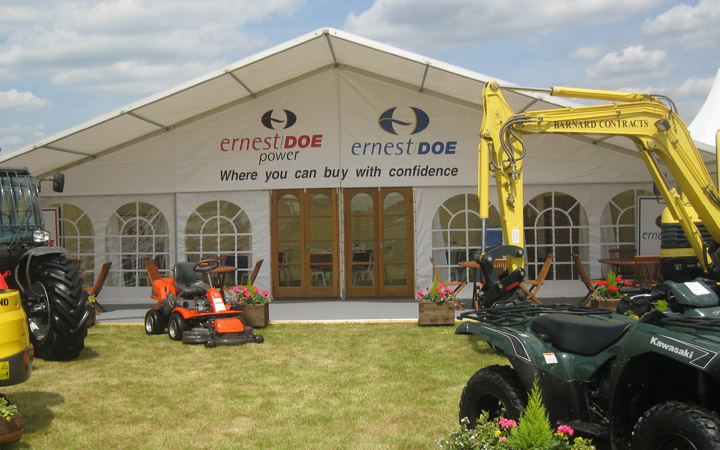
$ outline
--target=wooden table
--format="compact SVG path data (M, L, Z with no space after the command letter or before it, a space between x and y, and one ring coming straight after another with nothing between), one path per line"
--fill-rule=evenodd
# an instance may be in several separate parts
M605 258L597 260L602 264L607 264L611 266L616 275L620 275L626 271L622 270L630 268L630 272L634 275L636 263L634 259L615 259Z
M210 274L215 276L212 277L213 283L212 282L213 287L218 288L222 288L225 284L225 276L229 273L236 271L239 268L232 266L218 266L210 271Z

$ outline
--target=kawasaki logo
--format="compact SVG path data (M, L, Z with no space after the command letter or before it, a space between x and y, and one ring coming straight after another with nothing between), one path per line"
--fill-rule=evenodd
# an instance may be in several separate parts
M650 340L650 344L664 350L675 354L681 357L689 359L689 364L703 369L707 367L717 354L717 352L692 344L672 338L664 335L662 340L654 336ZM674 341L672 344L665 341Z
M659 340L658 338L653 336L649 342L653 345L659 347L663 349L679 355L686 358L691 359L693 355L693 352L687 349L681 349L672 345Z

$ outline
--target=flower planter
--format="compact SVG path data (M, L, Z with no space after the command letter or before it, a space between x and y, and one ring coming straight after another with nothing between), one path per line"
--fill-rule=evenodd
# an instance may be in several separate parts
M16 442L21 439L24 429L24 420L21 414L19 413L12 416L10 422L0 417L0 445Z
M419 314L418 325L455 325L455 302L446 302L439 304L432 302L419 302Z
M269 303L262 304L244 305L241 308L243 312L242 317L243 323L248 326L255 328L259 328L266 327L269 322Z
M96 305L97 304L93 303L92 304L88 304L87 303L86 308L88 312L88 317L86 321L86 325L88 328L93 326L96 322Z
M591 299L590 304L593 307L603 308L608 309L615 312L620 301L620 299Z

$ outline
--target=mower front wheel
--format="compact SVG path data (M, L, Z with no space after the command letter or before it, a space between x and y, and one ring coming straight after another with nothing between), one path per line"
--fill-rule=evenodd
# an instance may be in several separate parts
M151 335L156 335L163 334L165 327L165 319L162 315L160 311L156 310L149 310L145 316L145 328L146 334Z
M170 339L177 341L181 341L183 333L188 329L187 324L180 313L175 312L171 314L168 323L168 332Z

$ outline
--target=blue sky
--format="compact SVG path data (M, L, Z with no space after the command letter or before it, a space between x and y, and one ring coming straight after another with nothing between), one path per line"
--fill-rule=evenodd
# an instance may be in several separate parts
M332 27L514 83L534 87L558 85L648 92L667 95L677 103L681 117L689 124L703 104L720 65L720 0L446 0L316 0L203 0L108 0L102 1L36 0L27 2L0 0L0 147L3 152L15 150L143 98L228 65L250 55L322 27Z

